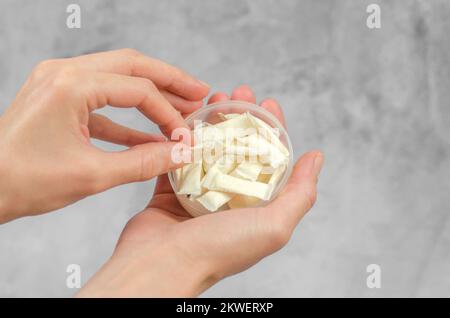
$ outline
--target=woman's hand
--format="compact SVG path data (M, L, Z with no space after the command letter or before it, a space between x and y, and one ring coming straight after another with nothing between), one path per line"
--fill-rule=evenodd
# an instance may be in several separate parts
M142 181L164 173L175 166L170 159L171 150L174 144L160 135L152 135L121 126L102 116L92 112L107 105L118 107L135 107L147 117L158 125L166 136L175 128L185 126L182 114L191 112L200 107L209 89L206 85L174 67L130 49L121 50L43 62L35 68L13 103L0 118L0 224L22 216L41 213L63 207L89 195L100 192L117 185L135 181ZM90 137L132 147L128 150L111 153L100 150L90 143Z
M81 291L78 296L113 296L117 297L178 296L195 296L226 276L242 271L258 262L262 258L278 250L286 244L297 224L314 203L316 198L316 185L323 160L322 154L318 150L304 154L297 162L287 185L282 193L272 203L262 208L251 208L223 211L192 219L178 202L166 175L159 177L154 194L147 208L129 221L122 234L112 257ZM241 86L233 92L231 98L255 103L255 96L247 86ZM284 124L282 110L274 100L268 99L260 103L262 107L273 113ZM225 94L219 93L212 96L209 103L229 99Z

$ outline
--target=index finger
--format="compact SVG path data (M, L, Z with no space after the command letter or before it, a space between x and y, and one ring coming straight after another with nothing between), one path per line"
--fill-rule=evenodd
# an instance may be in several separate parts
M261 107L267 110L273 114L280 122L283 126L286 129L286 125L284 115L282 109L276 100L272 98L268 98L263 100L260 104Z
M157 59L151 58L133 49L122 49L112 51L89 54L76 57L69 59L72 63L75 63L78 68L90 71L106 72L146 78L151 80L159 88L167 90L186 99L195 101L203 99L209 93L209 86L205 83L184 72L178 68Z
M86 97L88 110L91 112L99 108L109 105L116 107L135 107L148 118L158 125L163 133L167 136L170 137L173 130L179 127L188 127L181 115L161 94L150 80L136 77L108 73L92 72L84 72L78 75L83 81L76 78L77 89L85 93L81 95ZM76 93L73 88L70 88L71 93Z

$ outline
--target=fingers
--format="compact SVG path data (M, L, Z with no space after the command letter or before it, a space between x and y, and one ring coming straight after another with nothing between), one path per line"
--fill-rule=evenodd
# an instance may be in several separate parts
M183 114L189 114L193 112L202 107L203 103L200 99L200 101L190 101L183 98L170 92L163 90L162 89L161 93L167 100L170 104Z
M231 96L231 100L237 100L246 101L250 103L256 103L256 98L251 88L247 85L241 85L234 89Z
M321 152L317 151L313 151L305 154L298 160L293 169L293 171L285 188L275 200L263 209L264 213L271 224L280 225L279 229L286 232L289 237L295 227L304 215L313 205L316 199L316 185L318 180L318 176L322 167L323 161L323 156Z
M260 106L268 111L274 115L280 122L285 128L286 126L285 121L282 109L281 108L275 99L269 98L264 100L260 103Z
M169 212L177 216L185 218L192 218L192 216L182 207L174 193L167 174L159 176L156 183L153 197L152 198L146 208L158 208Z
M273 114L280 122L286 128L283 112L280 106L276 100L271 98L268 98L263 100L260 104L260 106ZM253 103L255 103L256 99L254 93L248 85L241 85L233 90L231 99L236 100L241 100ZM221 92L217 92L210 97L207 104L210 104L223 101L226 101L230 99L225 93Z
M230 111L230 107L226 105L222 106L221 106L215 110L216 111L210 113L206 119L208 122L213 124L218 122L219 120L220 122L220 117L217 115L220 113L229 113ZM221 92L217 92L210 97L207 103L209 105L219 102L221 102L229 100L229 98L227 94Z
M216 92L218 93L213 94L209 99L207 103L208 104L210 104L218 102L225 101L229 100L229 98L227 94L220 92Z
M161 135L144 133L118 124L106 117L99 114L90 114L88 126L90 134L90 137L109 142L130 147L141 144L152 142L160 142L165 141L165 137Z
M114 74L106 73L94 73L88 72L83 74L84 81L79 82L77 88L86 96L88 109L92 111L103 106L108 105L119 107L135 107L147 117L158 125L163 133L167 136L177 127L187 127L181 115L161 94L151 81L141 78Z
M157 181L155 186L154 195L171 193L173 194L174 193L173 189L171 185L167 174L162 175L158 176Z
M252 103L256 103L256 98L253 91L252 90L248 85L241 85L237 87L232 91L231 100L237 100L246 101ZM222 92L218 92L214 94L209 98L208 103L209 104L222 101L226 101L230 99L227 94L226 94Z
M247 85L241 85L233 90L231 100L241 100L246 101L252 103L256 103L256 98L254 93L251 88ZM283 113L281 108L277 102L273 99L269 98L264 100L259 105L270 112L281 122L283 126L285 126L285 122Z
M90 71L95 71L113 73L150 79L159 88L169 91L186 99L196 101L203 99L208 94L209 86L190 75L173 66L156 59L148 57L137 51L132 49L122 49L113 51L90 54L69 59L69 62L74 64L77 68Z
M101 152L98 159L101 164L101 176L97 179L101 182L99 192L118 185L123 184L148 180L156 176L167 173L169 170L177 168L183 164L175 164L172 160L172 150L176 143L174 142L158 142L154 143L149 143L135 146L127 150L120 152Z
M231 96L231 100L242 101L250 102L255 104L256 100L254 93L248 85L241 85L234 89ZM224 101L230 100L230 99L225 93L219 92L212 95L208 101L208 104ZM239 112L239 107L230 106L224 106L220 112L226 112L224 113L235 112Z

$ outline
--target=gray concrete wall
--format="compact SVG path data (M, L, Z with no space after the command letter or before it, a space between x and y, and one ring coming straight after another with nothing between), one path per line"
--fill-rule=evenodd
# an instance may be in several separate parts
M40 60L124 47L132 47L181 67L211 84L213 89L229 91L238 84L245 83L252 85L260 98L270 95L277 98L285 109L289 131L297 155L313 147L323 150L327 160L320 180L318 203L298 228L286 248L262 261L250 270L225 280L206 292L207 296L450 296L450 168L449 161L450 109L450 2L443 0L418 1L296 0L222 0L122 1L0 0L0 113L6 108L34 65ZM70 296L74 292L65 286L66 266L71 263L81 264L84 283L109 256L121 230L129 218L143 208L152 192L153 182L123 186L79 202L56 213L20 220L0 226L0 296ZM134 111L107 108L104 112L123 124L150 131L156 128ZM382 29L373 31L366 27L366 6L372 2L380 3L382 11ZM67 3L80 3L82 10L82 29L70 30L65 27ZM382 267L382 288L375 290L366 288L366 265L376 263Z

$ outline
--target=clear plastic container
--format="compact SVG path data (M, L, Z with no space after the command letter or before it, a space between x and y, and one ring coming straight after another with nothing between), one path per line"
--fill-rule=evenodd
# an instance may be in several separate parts
M230 100L211 104L201 108L186 118L188 126L193 129L195 119L214 124L221 122L219 113L225 114L234 113L243 113L248 112L252 115L262 120L272 127L277 129L280 134L279 139L285 145L289 152L289 161L283 175L278 183L275 187L270 199L266 201L262 201L253 207L265 206L276 198L285 186L292 171L293 161L293 154L292 145L286 130L275 116L260 106L251 103L240 101L232 101ZM214 213L228 209L226 204L222 208L215 212L210 212L198 202L194 200L190 200L186 195L182 195L176 194L177 198L181 205L186 209L188 213L195 217L207 214ZM175 172L171 171L168 175L171 185L175 193L179 192L178 191L175 180Z

